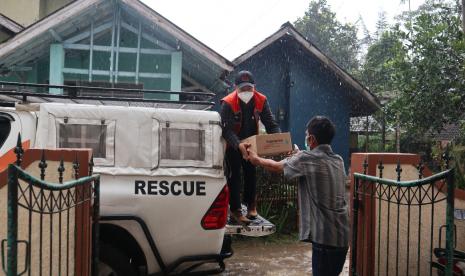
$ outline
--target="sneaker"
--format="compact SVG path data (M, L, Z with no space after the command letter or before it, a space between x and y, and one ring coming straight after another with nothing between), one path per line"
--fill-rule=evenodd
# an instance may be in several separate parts
M251 220L246 217L243 215L241 210L240 209L238 210L232 211L231 210L230 215L233 221L238 223L240 224L247 225L251 223Z

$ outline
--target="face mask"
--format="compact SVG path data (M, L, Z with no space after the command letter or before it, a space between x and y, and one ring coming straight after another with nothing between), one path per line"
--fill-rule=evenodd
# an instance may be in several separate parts
M309 140L307 138L309 137L305 137L305 142L304 146L305 144L305 149L308 151L310 151L310 148L307 141Z
M249 91L245 92L242 92L238 93L238 96L243 102L247 104L252 98L253 96L253 92Z

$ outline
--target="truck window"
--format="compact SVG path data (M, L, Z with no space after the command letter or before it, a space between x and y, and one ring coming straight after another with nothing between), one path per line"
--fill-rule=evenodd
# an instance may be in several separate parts
M93 156L96 158L106 158L106 144L105 144L107 132L107 126L105 125L72 124L59 124L59 148L91 148L93 151Z
M11 129L11 122L9 118L8 117L1 114L0 115L0 148L1 148L7 139L10 133Z
M205 131L198 129L188 129L166 128L162 128L160 145L161 145L161 159L178 160L192 160L205 161Z
M56 118L56 146L60 148L89 148L93 150L93 154L95 165L100 166L114 166L115 156L115 138L116 120L100 120L76 118Z

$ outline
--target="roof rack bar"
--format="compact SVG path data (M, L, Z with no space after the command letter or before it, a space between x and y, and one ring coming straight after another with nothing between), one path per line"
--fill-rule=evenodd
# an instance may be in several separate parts
M14 86L46 88L57 88L73 90L77 90L84 89L88 90L107 91L135 92L140 92L150 94L170 94L198 96L207 96L212 97L216 95L214 93L206 92L192 92L178 91L156 90L152 90L121 88L102 87L80 86L58 85L43 84L27 83L0 81L0 86Z
M212 106L216 103L208 101L194 101L182 100L178 101L158 99L148 99L130 98L114 97L92 96L81 96L71 97L67 95L49 94L29 92L0 91L0 95L15 96L23 96L23 102L26 97L52 98L66 99L73 100L84 100L107 101L134 102L157 103L166 103L181 104L204 105Z
M15 102L1 102L0 100L0 106L3 107L15 107Z

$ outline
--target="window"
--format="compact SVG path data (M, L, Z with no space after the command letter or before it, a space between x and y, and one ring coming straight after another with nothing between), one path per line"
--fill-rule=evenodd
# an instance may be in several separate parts
M161 134L161 159L178 160L188 160L205 161L205 131L197 129L187 129L167 128L163 128Z
M93 151L93 156L96 158L106 158L106 147L105 140L106 142L107 125L69 124L59 124L59 131L60 135L59 138L59 148L91 148Z
M9 115L0 113L0 149L6 141L10 133L11 129L11 121L14 119Z
M214 166L213 162L214 150L220 151L223 150L212 146L218 143L213 143L212 126L208 121L204 122L199 122L199 118L195 117L191 118L184 118L178 117L177 113L173 113L172 118L177 120L169 122L162 119L166 118L154 118L152 129L152 169L161 168L210 168ZM218 140L221 135L221 129L218 125L219 131ZM188 122L179 122L181 119Z
M74 118L56 118L56 126L57 134L56 147L61 148L92 148L95 165L100 166L114 166L115 140L116 121L112 120L101 120Z

